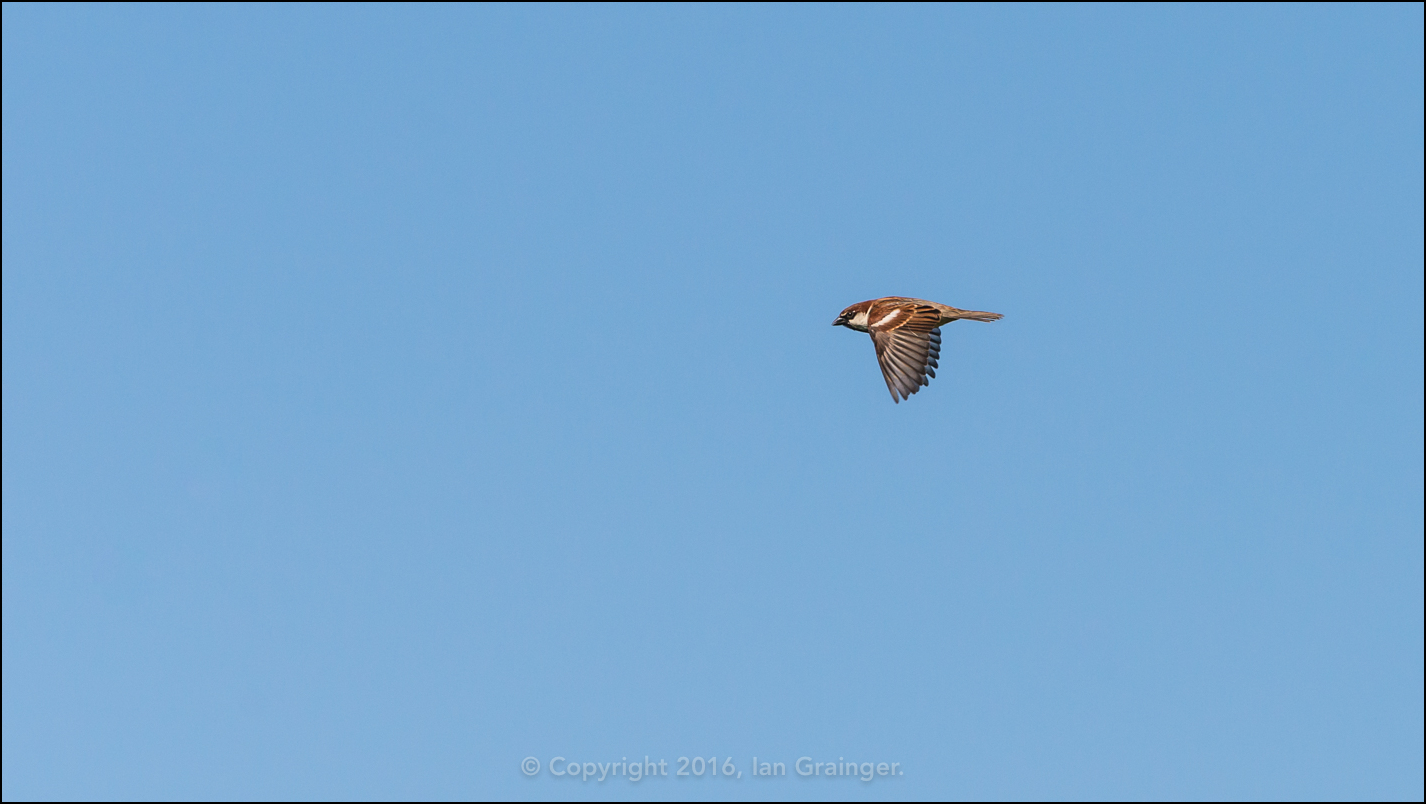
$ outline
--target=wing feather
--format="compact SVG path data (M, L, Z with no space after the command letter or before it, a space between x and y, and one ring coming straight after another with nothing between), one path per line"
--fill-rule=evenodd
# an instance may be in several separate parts
M875 305L869 310L868 319L875 323L869 329L883 375L894 401L900 402L929 384L929 378L935 376L940 351L939 311L934 307L897 300Z

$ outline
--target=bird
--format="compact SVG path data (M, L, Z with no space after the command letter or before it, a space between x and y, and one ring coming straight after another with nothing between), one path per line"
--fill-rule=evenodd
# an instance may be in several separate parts
M1003 319L1000 313L964 310L931 301L914 298L890 296L857 303L845 308L832 324L871 334L881 370L894 402L899 403L929 384L929 379L935 377L941 342L940 326L962 319L989 322Z

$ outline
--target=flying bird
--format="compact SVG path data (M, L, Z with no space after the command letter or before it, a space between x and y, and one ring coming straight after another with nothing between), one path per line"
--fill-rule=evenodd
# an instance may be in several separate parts
M934 378L939 356L942 325L961 319L988 322L1004 318L1000 313L963 310L927 300L903 297L885 297L854 304L844 309L832 325L870 333L884 378L895 402L907 399L929 383L929 378Z

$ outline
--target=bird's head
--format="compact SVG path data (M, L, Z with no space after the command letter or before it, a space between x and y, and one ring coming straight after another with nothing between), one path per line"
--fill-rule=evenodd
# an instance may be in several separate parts
M844 326L851 329L867 333L867 316L871 302L863 302L845 308L833 323L834 326Z

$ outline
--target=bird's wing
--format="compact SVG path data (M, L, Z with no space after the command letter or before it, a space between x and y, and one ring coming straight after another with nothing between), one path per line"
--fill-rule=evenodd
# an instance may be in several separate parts
M895 402L908 398L933 378L938 364L941 337L938 325L941 315L938 309L929 305L899 302L874 305L868 313L868 327L885 380Z

